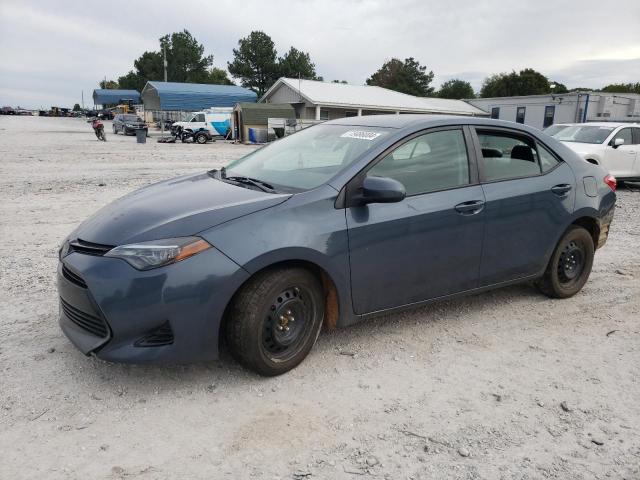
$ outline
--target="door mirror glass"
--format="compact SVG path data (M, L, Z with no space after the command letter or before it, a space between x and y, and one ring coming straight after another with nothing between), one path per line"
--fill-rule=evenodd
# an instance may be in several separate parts
M402 201L406 196L406 191L404 185L398 181L391 178L385 177L369 176L364 178L361 189L356 193L349 203L353 206L364 205L371 203L394 203Z
M615 138L612 145L613 148L616 148L620 146L625 144L625 139L623 138Z

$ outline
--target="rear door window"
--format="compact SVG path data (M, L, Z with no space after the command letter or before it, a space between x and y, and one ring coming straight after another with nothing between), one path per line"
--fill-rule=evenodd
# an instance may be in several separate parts
M477 133L481 148L480 165L484 180L488 182L538 175L541 173L540 162L534 142L527 137L509 133L485 131L478 131Z
M553 169L559 162L557 158L548 150L545 147L538 143L537 145L538 149L538 153L540 161L540 164L542 172L545 173Z

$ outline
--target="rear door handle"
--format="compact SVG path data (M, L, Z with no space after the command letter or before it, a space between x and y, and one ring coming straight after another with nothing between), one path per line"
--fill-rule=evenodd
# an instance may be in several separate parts
M567 194L572 188L572 186L568 184L560 184L552 187L551 190L553 193L559 196L563 196Z
M473 215L478 213L482 211L484 207L485 203L483 200L476 200L464 202L459 204L454 207L457 212L463 215Z

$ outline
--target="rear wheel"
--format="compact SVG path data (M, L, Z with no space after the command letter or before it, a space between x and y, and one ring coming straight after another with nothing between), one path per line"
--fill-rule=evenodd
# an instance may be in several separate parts
M577 226L572 226L565 234L554 251L543 277L536 282L536 286L546 295L555 298L567 298L579 292L587 281L591 271L594 255L594 242L589 232L584 228Z
M228 345L234 357L245 367L265 376L273 376L282 374L292 369L302 362L312 348L319 334L323 322L324 312L323 290L320 282L310 271L298 268L281 268L260 273L250 279L237 295L230 309L226 331Z

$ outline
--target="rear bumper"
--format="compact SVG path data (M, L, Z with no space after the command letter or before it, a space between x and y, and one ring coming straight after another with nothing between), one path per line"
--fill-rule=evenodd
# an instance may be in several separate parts
M123 131L126 135L134 135L135 133L139 128L131 128L125 127L124 126ZM145 128L141 128L146 132L144 133L148 134L148 128L146 127Z
M227 304L235 291L249 276L246 272L213 247L190 259L162 268L141 272L119 259L72 253L59 262L57 277L60 300L60 326L67 337L85 355L91 354L108 361L132 363L187 363L217 359L219 327Z
M600 248L605 245L608 238L609 231L614 215L615 207L615 203L610 205L610 207L602 213L599 219L599 236L597 244L596 249Z

